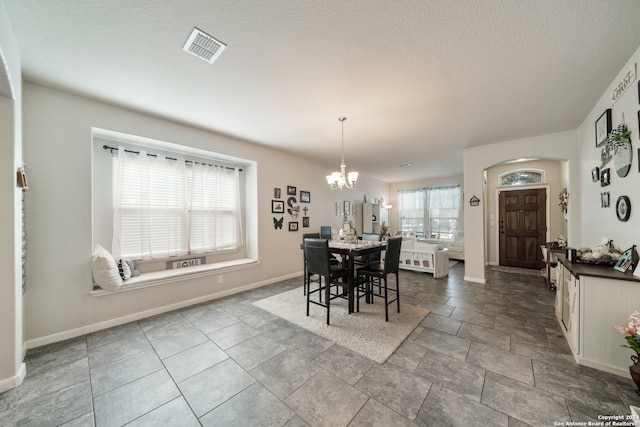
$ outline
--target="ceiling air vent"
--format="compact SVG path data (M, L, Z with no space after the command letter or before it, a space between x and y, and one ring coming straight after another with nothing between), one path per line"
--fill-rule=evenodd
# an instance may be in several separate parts
M196 28L194 28L182 49L202 59L207 62L212 63L219 57L226 47L226 45L207 34Z

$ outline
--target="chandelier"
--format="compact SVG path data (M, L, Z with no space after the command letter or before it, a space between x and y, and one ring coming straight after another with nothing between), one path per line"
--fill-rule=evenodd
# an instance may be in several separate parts
M344 121L348 118L343 116L338 118L342 125L342 158L340 166L340 172L333 172L329 175L326 176L328 184L332 190L337 190L335 189L343 190L343 188L352 189L356 184L359 173L357 172L352 172L346 173L346 166L344 160Z

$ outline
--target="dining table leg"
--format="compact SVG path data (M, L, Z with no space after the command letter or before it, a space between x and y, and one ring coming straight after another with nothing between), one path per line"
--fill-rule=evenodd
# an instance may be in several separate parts
M355 264L353 256L349 256L349 263L348 265L350 274L349 275L349 285L348 302L348 306L349 314L354 313L354 295L356 279L355 276Z

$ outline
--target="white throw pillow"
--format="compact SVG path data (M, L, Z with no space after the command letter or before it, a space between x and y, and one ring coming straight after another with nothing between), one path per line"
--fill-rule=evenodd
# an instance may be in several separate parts
M97 285L106 290L114 292L118 291L123 282L119 272L118 267L114 259L110 253L100 245L98 243L94 249L91 266L94 280Z
M452 244L453 247L463 247L464 245L464 236L460 233L454 237Z

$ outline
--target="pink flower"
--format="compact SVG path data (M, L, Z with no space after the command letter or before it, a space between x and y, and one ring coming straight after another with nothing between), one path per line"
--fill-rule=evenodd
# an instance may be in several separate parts
M627 327L627 328L620 326L615 326L615 329L622 334L634 335L636 334L636 330L632 327Z
M636 334L636 330L633 327L629 327L625 329L624 330L623 334L634 335Z
M626 327L620 326L615 326L615 329L620 333L627 336L624 337L628 345L620 345L623 347L629 348L634 350L639 357L640 355L640 311L634 311L629 317L629 322Z

